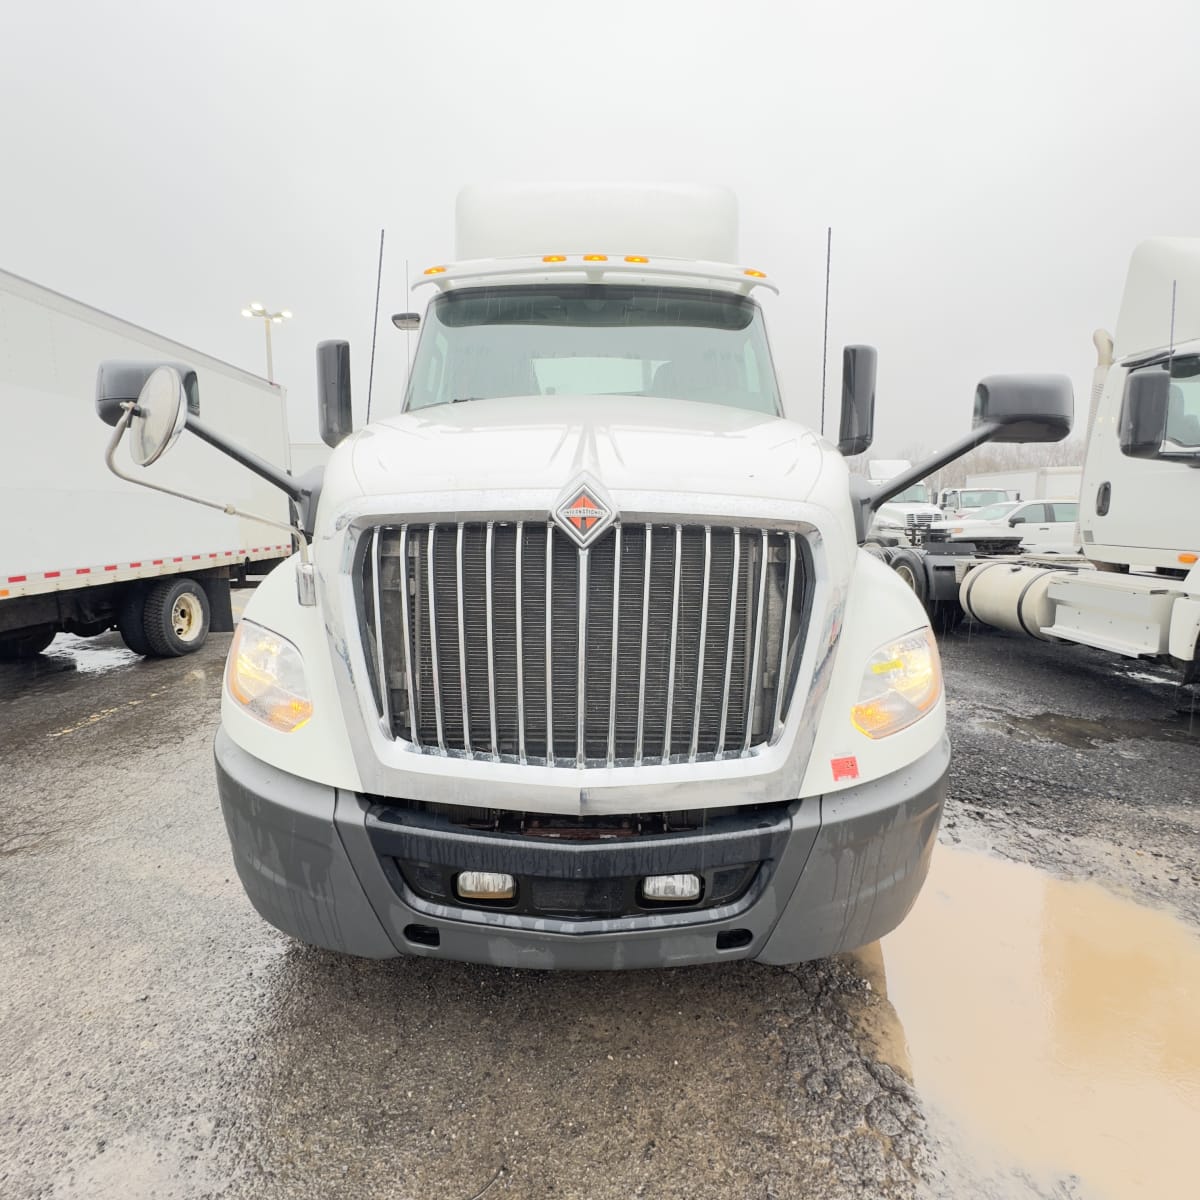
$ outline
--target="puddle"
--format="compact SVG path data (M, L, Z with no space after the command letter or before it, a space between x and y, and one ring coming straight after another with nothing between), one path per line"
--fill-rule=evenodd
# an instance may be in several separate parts
M889 1000L897 1018L867 1030L886 1060L913 1080L935 1123L946 1126L951 1147L1011 1178L1016 1171L1056 1186L1073 1175L1085 1196L1112 1200L1196 1194L1194 1151L1200 1124L1200 938L1171 916L1123 900L1094 884L1059 881L1025 866L938 845L926 887L912 913L896 932L858 956L864 974ZM1029 1194L1014 1182L1014 1195Z
M95 639L83 638L68 634L59 634L41 657L46 661L83 674L98 674L141 662L142 658L121 644L114 645L109 638Z
M1073 749L1090 749L1102 744L1131 739L1194 742L1200 744L1200 725L1181 717L1177 720L1111 719L1101 721L1067 716L1048 712L1026 717L1005 714L1002 718L981 722L988 728L1012 735L1021 735L1045 741L1050 740Z

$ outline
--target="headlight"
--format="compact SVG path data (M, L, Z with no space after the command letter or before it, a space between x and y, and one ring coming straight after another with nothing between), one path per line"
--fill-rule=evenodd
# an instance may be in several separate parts
M228 658L226 680L230 695L253 716L280 731L291 732L303 726L312 716L312 703L308 693L300 652L290 641L244 619L236 630Z
M932 631L924 628L879 647L866 666L858 700L851 710L852 721L861 732L873 739L886 737L913 724L933 708L941 693L941 678L939 657Z

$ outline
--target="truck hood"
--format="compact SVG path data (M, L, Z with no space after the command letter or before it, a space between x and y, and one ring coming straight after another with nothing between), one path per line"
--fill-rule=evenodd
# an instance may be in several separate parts
M432 407L375 423L356 434L351 448L353 472L364 495L397 495L452 491L562 489L585 470L610 490L656 490L800 501L810 498L830 453L809 429L788 420L714 404L652 397L610 396L576 397L536 396L487 399Z

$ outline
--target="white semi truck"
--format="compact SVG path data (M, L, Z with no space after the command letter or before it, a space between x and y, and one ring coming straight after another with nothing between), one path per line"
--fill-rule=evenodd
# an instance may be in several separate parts
M88 637L118 626L129 647L141 654L173 656L199 648L210 630L232 631L229 582L253 563L268 568L291 554L287 499L278 489L199 441L181 448L167 469L174 483L200 494L212 494L274 519L276 526L237 519L170 496L148 505L143 491L104 469L104 430L78 418L94 394L98 359L108 356L143 360L148 356L187 363L192 415L270 461L288 461L285 397L281 389L234 367L8 273L0 272L0 398L7 422L0 443L0 659L30 657L45 649L60 631ZM162 467L148 470L147 479L162 478Z
M1101 330L1094 337L1098 353L1078 510L1082 555L1062 563L1017 553L1019 526L1006 547L930 542L923 547L887 547L879 552L915 590L940 628L952 627L966 614L985 624L1043 640L1094 647L1128 657L1160 661L1180 670L1179 706L1188 712L1196 708L1200 661L1200 238L1159 238L1142 243L1132 255L1114 337Z
M942 489L938 497L938 503L948 516L957 518L991 504L1008 500L1075 500L1078 496L1082 480L1082 468L1073 466L1027 468L967 475L963 488Z
M744 958L791 963L871 942L902 920L923 882L940 818L949 754L937 649L923 608L893 572L861 548L873 511L908 483L853 480L842 457L869 447L874 405L875 351L855 346L844 351L842 433L838 448L783 415L758 298L776 286L737 255L735 199L722 188L584 186L468 189L458 199L458 260L429 267L420 281L432 290L401 414L351 431L348 344L318 346L322 438L334 447L319 487L312 481L298 505L301 551L269 576L250 601L230 651L215 755L219 792L237 869L250 899L267 921L309 943L363 956L432 955L521 967L622 968ZM1058 440L1069 432L1072 396L1065 378L1009 376L980 383L972 432L925 465L924 475L986 440ZM117 447L129 431L136 462L156 457L192 422L178 369L147 362L139 377L101 370L97 400Z

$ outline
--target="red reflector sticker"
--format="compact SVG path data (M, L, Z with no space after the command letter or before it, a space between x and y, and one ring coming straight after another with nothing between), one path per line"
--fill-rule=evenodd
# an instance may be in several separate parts
M857 779L860 775L856 756L846 756L848 757L835 758L831 760L833 778L835 782L845 779Z

